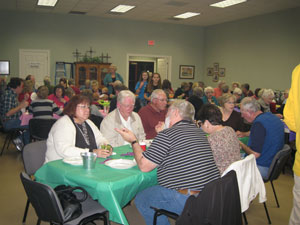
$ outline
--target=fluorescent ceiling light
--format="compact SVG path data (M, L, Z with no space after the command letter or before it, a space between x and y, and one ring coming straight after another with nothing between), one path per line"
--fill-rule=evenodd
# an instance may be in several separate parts
M57 1L58 0L38 0L38 1L37 5L42 6L47 6L54 7L56 5Z
M210 5L210 6L215 7L223 8L238 4L246 2L248 0L226 0L216 3Z
M135 6L125 5L119 5L109 11L119 13L124 13L134 8L135 8Z
M200 15L200 13L188 12L174 16L174 18L185 19L195 16Z

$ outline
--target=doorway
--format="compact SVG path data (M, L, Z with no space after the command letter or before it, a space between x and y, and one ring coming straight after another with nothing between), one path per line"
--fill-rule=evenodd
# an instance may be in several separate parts
M28 75L34 75L35 77L36 82L36 86L39 86L43 84L43 80L45 76L49 76L50 74L50 51L48 50L25 49L24 49L20 49L19 52L19 70L20 78L24 78Z
M172 78L171 75L171 65L172 57L170 56L155 55L135 54L127 54L127 70L125 80L127 80L129 89L133 92L142 70L148 71L146 70L148 70L153 73L154 72L160 73L161 77L161 80L168 79L170 82ZM139 68L139 63L142 63L141 67L140 72L137 72L138 66ZM132 71L136 71L136 74L132 75L131 76ZM151 68L148 68L147 65L151 65ZM152 66L153 64L153 68L152 70Z
M131 90L134 94L135 90L135 86L136 84L139 80L142 72L145 71L150 72L151 75L154 71L154 62L135 61L130 61L129 64L129 81L128 79L129 90Z

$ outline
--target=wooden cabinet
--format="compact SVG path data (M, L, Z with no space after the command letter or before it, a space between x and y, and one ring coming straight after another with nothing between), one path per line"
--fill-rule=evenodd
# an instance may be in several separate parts
M75 82L77 87L79 87L85 84L85 82L87 79L92 80L97 80L99 84L99 87L105 86L103 84L103 80L105 76L108 72L108 69L111 63L75 63Z

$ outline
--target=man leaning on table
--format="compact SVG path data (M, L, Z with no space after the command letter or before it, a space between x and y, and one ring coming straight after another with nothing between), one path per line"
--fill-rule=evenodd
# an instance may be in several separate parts
M158 133L147 151L143 152L138 143L138 139L132 132L127 129L116 129L124 139L132 144L135 159L141 171L146 172L152 171L153 169L157 168L158 185L145 189L136 196L135 203L139 211L143 216L148 225L152 224L154 212L150 207L151 206L168 210L180 214L188 197L193 194L198 194L204 187L208 183L221 177L215 163L210 146L204 132L193 123L195 110L190 102L182 100L177 100L169 107L164 124L167 128ZM168 219L164 216L158 217L158 224L169 224Z
M133 111L136 99L134 94L128 90L123 90L118 94L117 99L117 108L111 112L105 117L101 123L100 130L103 135L109 142L113 147L117 147L122 145L129 144L129 143L125 141L120 134L112 128L126 128L134 132L139 140L144 140L145 136L144 129L140 118L138 114Z
M263 178L267 178L269 168L274 157L277 152L283 148L284 142L284 126L282 121L278 117L273 114L269 112L264 113L260 110L260 106L256 99L249 97L245 97L241 103L241 112L242 116L247 122L252 123L248 144L248 146L241 142L240 144L244 151L248 154L254 154L256 158L257 166Z

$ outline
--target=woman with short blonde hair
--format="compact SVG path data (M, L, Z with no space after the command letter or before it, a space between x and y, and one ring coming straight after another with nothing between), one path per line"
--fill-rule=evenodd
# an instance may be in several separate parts
M234 95L230 94L224 94L220 99L220 108L222 115L222 125L225 126L229 126L235 130L236 131L242 131L242 132L246 131L246 127L241 116L241 113L238 112L234 110L236 98Z

